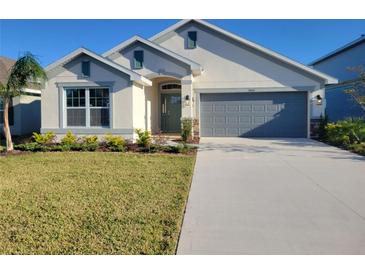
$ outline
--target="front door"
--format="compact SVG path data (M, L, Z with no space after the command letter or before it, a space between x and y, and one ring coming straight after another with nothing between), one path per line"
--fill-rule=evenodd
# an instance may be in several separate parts
M180 122L181 114L181 94L177 93L173 94L161 94L161 128L162 132L176 133L180 132L181 128L181 120Z

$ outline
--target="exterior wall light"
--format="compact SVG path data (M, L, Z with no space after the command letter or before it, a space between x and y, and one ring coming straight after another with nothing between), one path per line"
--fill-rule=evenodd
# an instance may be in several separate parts
M187 95L185 97L185 104L183 105L188 106L190 105L190 97L191 96Z
M322 105L323 99L320 95L317 95L316 98L316 104L318 105Z

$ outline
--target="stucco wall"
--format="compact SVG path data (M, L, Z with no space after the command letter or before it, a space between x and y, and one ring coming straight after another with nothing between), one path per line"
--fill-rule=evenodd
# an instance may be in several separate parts
M145 90L144 90L143 86L139 85L134 85L133 88L133 128L136 129L141 129L146 130L146 100Z
M40 132L41 113L40 106L41 98L38 96L24 95L13 97L12 102L14 118L14 125L10 127L12 135L26 135L31 134L34 132ZM3 127L3 122L0 120L0 127Z
M177 60L146 45L139 42L136 42L119 52L114 54L110 57L113 61L122 65L130 69L134 70L133 64L134 52L136 50L143 50L144 54L144 61L143 68L135 70L138 73L142 75L150 78L159 75L167 75L174 76L180 78L189 74L190 74L190 68L185 64Z
M281 64L254 50L203 26L197 23L189 23L180 28L174 33L161 38L155 41L162 46L167 48L202 65L205 72L194 80L194 87L199 88L231 88L248 87L252 88L267 87L319 86L319 82L313 79L295 71L283 64ZM197 31L197 49L186 49L186 39L188 31Z
M159 120L159 116L158 108L159 110L158 91L158 87L159 81L156 79L153 80L153 85L150 87L145 87L146 105L146 120L147 130L151 131L154 133L158 131L159 127L158 118Z
M82 55L60 68L48 73L49 80L45 88L42 93L42 131L53 130L60 133L65 132L66 129L62 130L63 126L60 116L63 110L62 102L60 102L60 98L59 89L62 90L59 86L67 86L71 87L77 85L92 86L99 82L101 86L110 86L111 96L111 115L110 132L131 134L133 131L133 85L129 78L129 76L85 55ZM85 79L81 78L81 61L84 60L90 61L90 70L91 74L89 78ZM98 129L82 129L86 134L99 133ZM77 133L79 130L72 129Z
M31 134L34 132L39 132L41 127L41 98L42 97L38 96L20 95L21 117L22 122L21 127L21 133L22 135Z
M320 63L313 65L313 68L328 74L339 79L340 82L357 78L360 76L358 74L352 71L348 70L349 67L363 66L365 69L365 40L363 43L356 46L348 50L333 56L330 58L320 62Z
M195 91L204 89L209 90L219 89L234 92L236 91L245 92L249 89L255 89L263 91L266 89L281 89L286 90L287 88L311 91L310 97L310 112L313 119L323 113L325 104L319 105L314 103L315 96L320 93L323 99L325 95L322 89L324 82L320 79L281 63L266 55L224 36L197 23L193 22L181 27L174 32L161 37L154 41L162 46L167 48L202 65L204 70L202 75L194 78L193 87ZM186 39L188 31L197 31L197 49L186 49Z

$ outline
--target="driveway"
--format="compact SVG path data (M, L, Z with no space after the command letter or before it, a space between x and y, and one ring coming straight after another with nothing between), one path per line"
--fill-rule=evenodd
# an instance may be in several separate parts
M234 138L203 138L198 155L191 189L177 252L179 254L365 254L365 158L318 142L306 139L256 139Z

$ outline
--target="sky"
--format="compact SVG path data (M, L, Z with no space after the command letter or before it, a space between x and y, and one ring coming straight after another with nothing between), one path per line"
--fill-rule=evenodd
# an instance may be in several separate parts
M37 56L42 65L46 66L81 46L85 47L97 53L101 54L134 35L139 35L148 38L161 31L179 20L137 20L0 20L0 55L15 59L28 51ZM306 64L360 37L361 34L365 34L365 20L263 20L206 20L211 23L240 36L302 63Z

